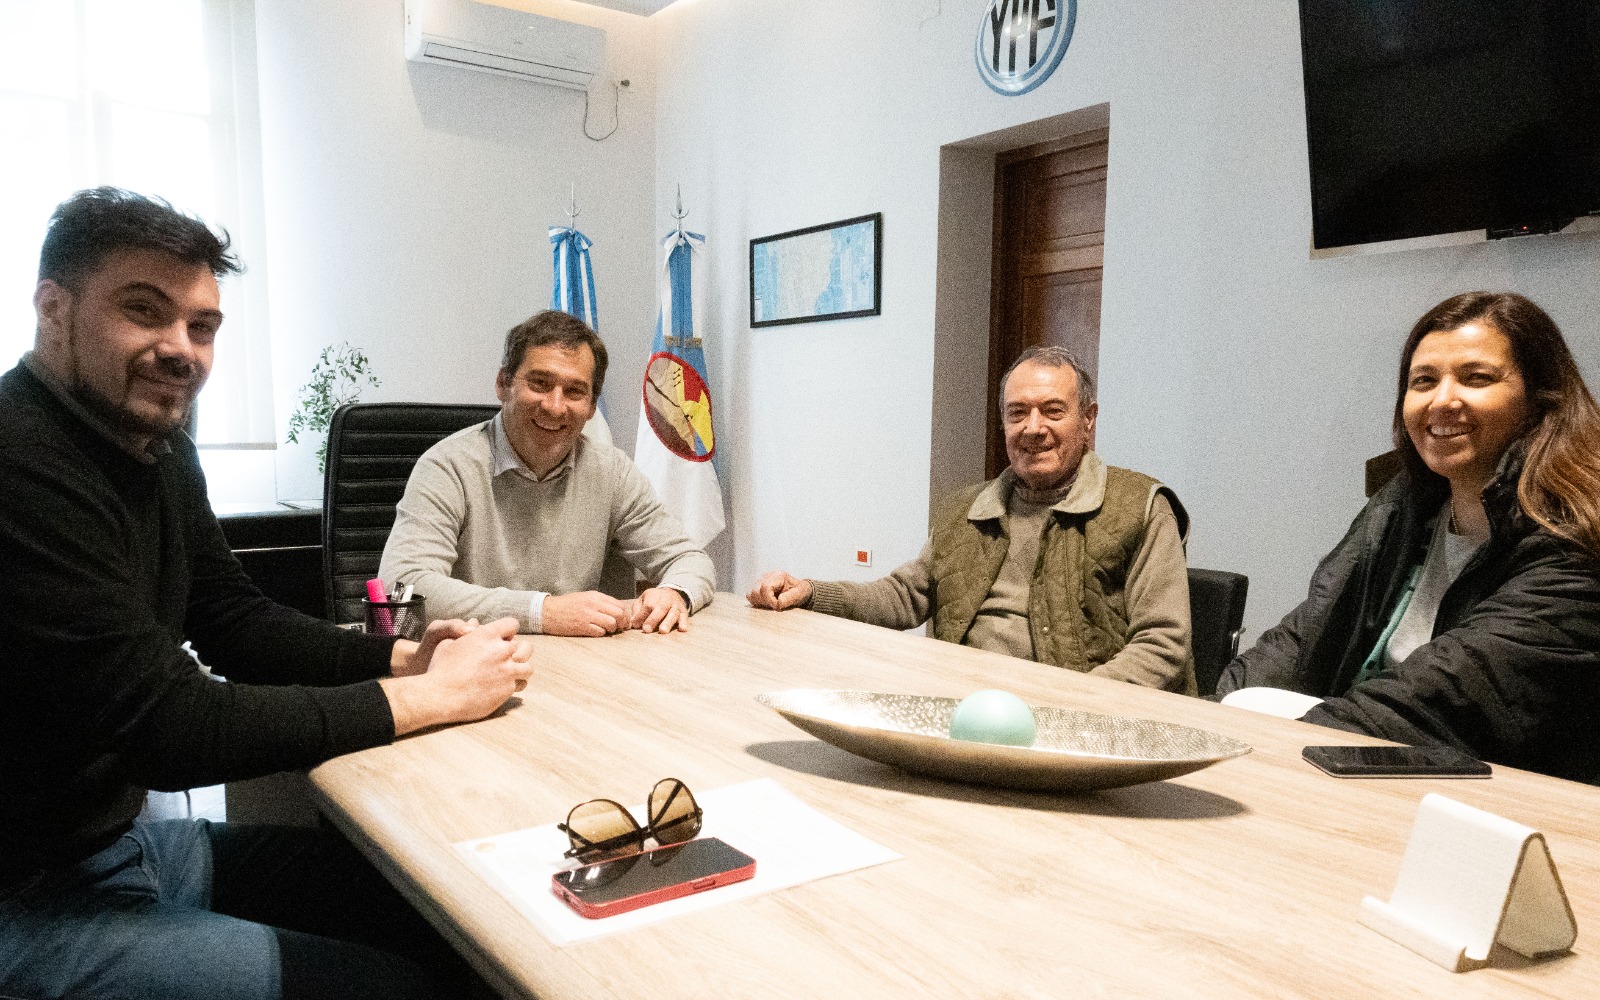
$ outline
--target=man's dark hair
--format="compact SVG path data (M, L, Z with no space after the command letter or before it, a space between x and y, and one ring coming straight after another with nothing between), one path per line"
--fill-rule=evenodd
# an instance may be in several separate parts
M205 265L215 277L242 272L242 265L230 251L231 241L226 231L215 232L199 219L179 212L167 201L108 186L80 191L57 206L51 218L40 256L39 280L51 280L73 292L80 292L85 279L99 269L109 254L123 250L146 250L162 253L190 265Z
M581 320L568 313L556 310L546 310L535 315L507 332L502 361L502 370L507 378L514 376L529 349L549 345L557 345L571 350L585 344L590 347L595 362L591 390L596 399L600 395L608 363L607 350L596 332Z

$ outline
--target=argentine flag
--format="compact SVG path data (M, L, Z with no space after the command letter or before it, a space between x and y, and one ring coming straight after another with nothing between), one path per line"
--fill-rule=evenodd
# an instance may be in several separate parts
M549 236L552 247L553 277L551 309L568 313L581 320L598 334L599 330L590 248L593 244L582 232L570 227L549 227ZM583 433L589 440L612 445L612 436L598 399L595 414L585 425Z

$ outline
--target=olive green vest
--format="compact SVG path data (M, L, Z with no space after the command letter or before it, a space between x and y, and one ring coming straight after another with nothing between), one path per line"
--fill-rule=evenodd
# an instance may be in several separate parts
M1044 532L1029 594L1029 619L1036 660L1085 672L1110 660L1126 645L1129 619L1125 587L1129 566L1142 541L1150 507L1157 491L1165 494L1177 517L1181 534L1187 534L1187 516L1173 492L1153 478L1120 467L1104 466L1105 494L1100 507L1079 514L1053 510ZM1006 516L972 519L972 505L989 483L964 491L934 526L932 538L933 634L941 640L962 644L998 575L1010 545ZM996 482L1002 509L1009 496L1013 474L1008 468Z

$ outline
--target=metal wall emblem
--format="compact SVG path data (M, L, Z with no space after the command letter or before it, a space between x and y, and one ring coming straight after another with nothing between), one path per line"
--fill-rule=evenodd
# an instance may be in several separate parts
M980 77L993 91L1006 96L1017 96L1031 91L1050 77L1060 63L1071 40L1075 23L1076 0L991 0L979 26L975 47L975 58Z

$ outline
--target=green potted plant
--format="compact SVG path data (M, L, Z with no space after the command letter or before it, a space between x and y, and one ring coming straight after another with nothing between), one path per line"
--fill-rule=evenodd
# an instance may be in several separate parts
M371 363L363 351L345 341L324 348L312 369L310 380L299 390L297 404L289 419L287 438L288 443L299 443L301 434L323 436L317 453L319 472L325 471L328 432L334 412L341 406L358 401L363 390L368 387L377 388L381 383L377 376L370 371Z

